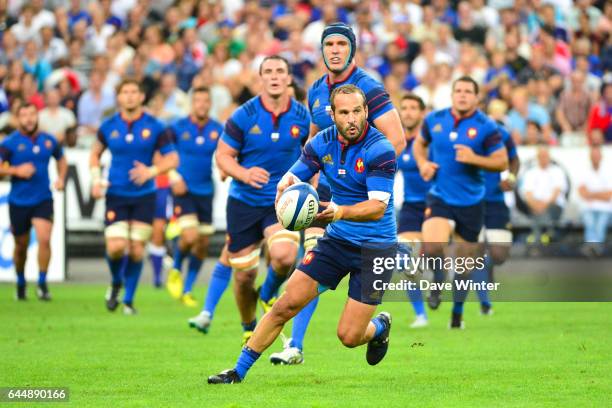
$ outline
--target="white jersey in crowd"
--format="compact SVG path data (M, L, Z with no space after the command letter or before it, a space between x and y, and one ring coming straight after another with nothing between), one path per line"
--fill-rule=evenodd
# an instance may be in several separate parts
M535 199L543 201L549 200L552 196L556 188L560 188L560 193L556 200L556 204L563 207L566 201L565 193L568 187L565 175L559 166L550 163L546 168L542 168L538 165L531 168L526 171L523 177L523 183L522 188L523 196L530 191Z
M604 166L602 162L597 170L596 170L590 165L588 171L584 173L579 185L579 186L583 186L590 192L599 192L612 191L612 169L608 166ZM597 200L591 200L587 201L583 199L581 201L582 208L586 210L605 211L612 212L612 199L607 201Z

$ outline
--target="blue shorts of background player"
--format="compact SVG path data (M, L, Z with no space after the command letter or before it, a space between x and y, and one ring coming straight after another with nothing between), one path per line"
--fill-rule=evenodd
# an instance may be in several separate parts
M510 213L508 208L504 202L486 201L484 207L484 226L488 229L509 229L510 221Z
M199 195L188 192L186 194L178 196L174 196L174 206L175 210L174 214L178 217L192 214L196 214L200 224L212 224L212 211L213 195Z
M172 197L171 190L168 186L167 188L158 188L156 191L156 204L154 218L159 219L168 220L171 215L172 201Z
M9 205L9 215L12 234L15 236L20 236L29 232L32 226L32 218L38 218L53 221L53 200L49 199L32 206L20 206L12 204Z
M402 205L399 216L398 229L398 234L406 232L421 232L425 216L426 203L423 201L419 202L404 202Z
M274 205L270 206L258 207L252 206L229 196L226 207L227 221L227 233L229 236L228 248L230 252L237 252L253 244L260 242L264 237L264 230L270 226L278 223Z
M425 218L440 217L455 221L455 232L466 241L476 243L478 240L480 232L484 223L484 201L480 202L474 205L462 207L463 206L453 206L448 204L439 198L432 194L428 194L426 202L427 206L425 213Z
M143 196L133 197L115 196L117 195L107 194L106 199L106 206L105 225L107 226L119 221L137 221L148 224L152 224L154 218L156 206L156 194L152 193Z
M346 275L350 275L348 297L359 302L371 305L376 305L381 303L384 291L374 291L373 280L379 280L385 283L389 282L391 278L391 269L379 275L374 274L371 259L375 257L394 257L396 250L396 244L385 244L379 247L374 247L370 250L352 244L346 241L330 237L326 234L318 240L317 244L303 259L298 269L319 283L319 292L329 289L335 290L339 283Z

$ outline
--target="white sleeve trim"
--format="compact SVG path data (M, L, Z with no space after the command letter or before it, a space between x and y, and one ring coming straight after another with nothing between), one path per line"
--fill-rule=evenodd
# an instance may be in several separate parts
M388 204L391 194L387 192L381 191L368 191L368 198L372 200L377 200L382 202L386 204Z

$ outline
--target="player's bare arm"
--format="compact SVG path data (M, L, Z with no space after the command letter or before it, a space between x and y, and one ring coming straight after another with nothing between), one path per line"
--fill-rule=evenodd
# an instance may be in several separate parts
M247 169L239 164L237 160L239 152L221 140L218 145L215 157L220 170L229 176L253 187L259 189L269 182L269 172L262 168L255 166Z
M508 160L506 148L502 148L497 150L488 156L477 155L469 146L458 144L454 146L456 154L456 160L461 163L473 165L488 171L495 171L500 172L506 170L508 167Z
M339 206L332 202L325 210L316 216L316 220L329 223L341 220L361 222L370 221L376 221L382 219L388 204L376 199L370 199L354 205L346 206Z
M93 198L98 199L103 197L103 182L101 172L100 162L100 158L106 148L106 146L97 140L93 144L90 153L89 163L91 178L91 193Z
M397 157L403 152L406 147L406 139L399 115L396 109L392 109L374 120L375 127L385 135L394 148Z
M439 166L435 163L429 160L428 161L429 150L428 143L420 134L415 140L413 146L413 151L414 157L420 172L422 178L426 181L430 181L434 177L437 170Z
M167 172L176 168L179 163L179 158L177 152L171 152L164 155L159 158L158 164L150 166L146 166L145 164L138 161L134 161L134 166L130 171L130 180L131 180L138 185L142 185L149 180L157 176L158 174Z
M0 164L0 177L10 176L24 179L29 179L33 176L35 172L35 166L31 163L24 163L20 165L14 166L10 166L8 162Z
M54 188L58 191L63 191L65 184L65 180L68 168L67 161L64 155L58 161L57 159L56 164L57 174L58 174L57 179L54 184Z

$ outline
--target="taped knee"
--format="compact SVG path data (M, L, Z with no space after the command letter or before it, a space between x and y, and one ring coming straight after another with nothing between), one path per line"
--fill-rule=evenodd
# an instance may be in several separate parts
M199 224L197 217L195 214L187 214L189 215L184 215L178 218L178 225L179 227L182 231L193 228L198 228Z
M230 257L229 262L234 272L242 272L251 270L257 267L259 263L261 250L257 248L250 253L244 256L231 258Z
M150 238L152 234L153 229L151 225L141 224L131 225L129 237L133 241L147 242Z
M305 234L304 243L304 252L307 253L313 249L316 245L319 238L323 237L324 233L307 233Z
M494 243L501 244L511 244L513 240L513 236L511 231L504 229L486 229L484 235L486 242L496 244Z
M107 239L111 238L115 238L128 239L129 235L129 226L127 221L121 221L108 225L105 229L104 234Z
M292 243L297 247L299 247L300 239L300 234L296 231L280 230L275 233L268 239L267 244L269 250L274 244L284 242Z
M201 223L199 224L199 228L198 230L200 235L205 236L209 236L214 234L215 233L215 229L213 225L205 223Z

